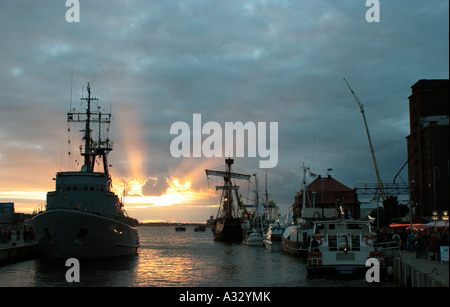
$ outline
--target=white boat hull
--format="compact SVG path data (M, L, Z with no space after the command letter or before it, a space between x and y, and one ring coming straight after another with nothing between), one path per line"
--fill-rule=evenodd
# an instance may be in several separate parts
M306 266L308 278L320 277L327 278L359 278L364 277L369 267L365 264L369 258L374 258L378 260L381 274L384 274L384 257L382 252L375 250L372 243L374 234L371 230L370 223L366 221L349 220L319 221L314 223L314 236L312 239L308 253L307 266Z
M307 274L308 278L353 278L357 277L360 278L364 277L368 269L369 268L364 265L347 264L349 265L326 265L314 267L307 267Z
M125 256L135 254L140 245L139 238L136 228L130 226L117 220L98 215L75 210L65 209L48 210L36 216L31 221L34 229L41 256L45 258L66 259L70 258L85 259L100 259Z

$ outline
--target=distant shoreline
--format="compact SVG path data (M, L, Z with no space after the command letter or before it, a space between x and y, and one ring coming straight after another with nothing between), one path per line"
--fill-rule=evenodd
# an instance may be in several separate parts
M184 222L180 222L182 223L176 222L146 222L142 223L138 223L140 224L137 226L177 226L180 224L184 226L196 226L205 225L206 227L206 222L204 223Z

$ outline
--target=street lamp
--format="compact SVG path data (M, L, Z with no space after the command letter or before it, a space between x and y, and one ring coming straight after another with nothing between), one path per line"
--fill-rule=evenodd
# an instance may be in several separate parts
M445 227L447 227L448 219L449 221L448 211L443 211L443 214L442 219L445 223Z
M437 222L439 219L438 213L437 211L433 211L432 221L433 220L435 224L435 232L437 229Z

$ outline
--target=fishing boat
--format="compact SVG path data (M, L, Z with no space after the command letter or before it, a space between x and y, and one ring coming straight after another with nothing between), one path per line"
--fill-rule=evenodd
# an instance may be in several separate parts
M244 232L242 228L242 220L239 214L240 202L238 195L239 186L233 185L231 178L232 179L239 179L250 180L250 175L231 172L231 166L234 162L234 159L229 158L225 160L226 164L226 171L206 170L206 176L218 176L224 178L224 186L216 186L216 190L222 190L221 203L217 217L215 220L213 228L214 240L227 243L239 243L243 241Z
M375 249L373 243L374 238L376 234L372 232L369 221L347 220L335 220L333 221L318 221L314 222L314 234L311 241L307 257L307 266L306 266L308 278L320 277L325 278L331 278L364 277L368 269L366 263L369 258L374 258L378 261L380 269L380 273L384 274L385 269L383 252Z
M302 186L303 194L302 192L303 199L300 217L295 222L295 223L286 227L282 235L282 246L284 252L295 256L306 257L308 252L312 233L313 233L313 222L319 220L332 219L336 219L336 210L333 208L316 208L307 196L306 173L309 169L303 165L303 177Z
M258 188L258 179L255 173L254 175L255 177L255 192L254 205L246 205L244 209L254 208L253 211L247 211L247 217L245 225L246 233L243 243L250 246L264 246L264 238L263 234L265 233L264 227L265 219L264 220L265 205L260 202Z
M288 226L284 231L282 237L282 245L283 251L289 254L296 256L302 256L300 257L306 256L309 246L310 236L312 233L312 228L308 227L303 223L299 223L294 225Z
M199 225L194 228L194 232L205 232L206 230L206 225Z
M264 246L264 242L263 244L264 239L260 232L255 229L251 229L246 235L246 239L244 240L244 244L251 246Z
M266 248L270 251L282 251L283 247L282 246L282 235L284 231L285 227L281 227L279 223L275 224L271 224L267 233L264 239L264 244Z
M313 233L313 221L325 219L335 219L336 217L335 209L327 208L323 209L315 208L302 208L302 218L298 219L294 225L290 225L286 227L282 235L282 243L283 251L289 254L302 257L306 257L309 247L311 236Z
M100 106L96 111L92 106L98 99L91 96L91 89L88 83L87 88L88 96L80 99L87 104L85 112L81 113L69 112L67 121L85 123L83 133L84 146L80 146L81 154L85 159L80 171L57 172L55 179L55 190L47 193L46 210L33 218L31 222L34 229L41 256L45 258L65 259L69 258L86 259L102 259L136 254L140 244L138 233L133 220L127 216L123 204L118 197L112 190L112 181L108 167L107 156L112 149L112 142L107 138L102 137L101 125L110 123L112 114L101 111ZM91 123L98 123L98 140L94 141L92 137ZM97 161L97 156L103 164L103 170L94 171L94 167Z
M178 223L175 229L175 231L179 232L183 232L186 231L186 227L184 226L180 223Z

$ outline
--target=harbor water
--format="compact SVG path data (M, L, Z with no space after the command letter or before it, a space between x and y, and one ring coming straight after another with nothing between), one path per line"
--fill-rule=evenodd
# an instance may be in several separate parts
M203 232L194 232L194 226L188 226L185 232L176 232L175 227L163 226L138 226L141 243L139 254L133 257L113 260L80 263L80 283L68 283L65 276L68 269L63 262L46 262L38 259L21 262L0 267L0 286L5 287L89 286L114 287L271 287L384 287L396 286L393 282L369 283L364 279L356 280L335 280L315 279L311 280L306 278L306 263L304 259L298 258L279 252L271 252L262 247L248 246L241 244L226 244L214 241L210 228Z

